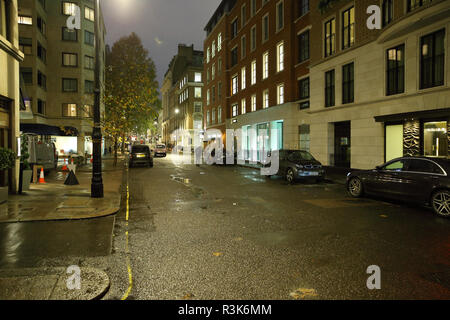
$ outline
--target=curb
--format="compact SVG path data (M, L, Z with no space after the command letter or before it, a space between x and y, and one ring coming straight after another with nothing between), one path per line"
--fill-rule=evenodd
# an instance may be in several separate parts
M106 217L110 216L115 215L120 211L120 207L117 207L113 208L104 210L97 214L94 214L77 217L52 218L44 219L22 219L16 220L18 219L10 220L4 220L0 221L0 224L14 223L29 222L39 222L72 221L89 220Z
M80 280L81 288L78 290L68 290L67 283L75 273L68 273L66 268L61 267L56 268L10 269L0 270L0 300L50 300L54 301L61 300L71 300L86 301L102 299L110 289L111 281L106 272L98 268L84 267L80 267Z

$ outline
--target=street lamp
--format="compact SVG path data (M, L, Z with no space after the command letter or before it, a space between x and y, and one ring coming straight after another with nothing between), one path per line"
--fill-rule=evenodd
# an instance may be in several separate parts
M102 174L102 156L101 152L102 136L100 120L100 58L101 54L100 49L100 0L95 0L95 73L95 85L94 110L93 114L94 118L94 122L92 138L93 144L93 167L91 189L91 198L103 198L104 194Z

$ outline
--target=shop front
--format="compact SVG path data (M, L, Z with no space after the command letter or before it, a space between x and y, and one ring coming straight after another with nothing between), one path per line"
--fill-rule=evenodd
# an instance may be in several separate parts
M262 159L262 155L270 151L279 150L283 149L283 120L273 121L249 125L242 127L242 148L244 152L245 161L256 162L260 162Z
M395 158L403 156L420 156L449 158L450 136L450 108L437 110L400 114L385 116L375 117L376 122L385 122L385 160L389 161Z

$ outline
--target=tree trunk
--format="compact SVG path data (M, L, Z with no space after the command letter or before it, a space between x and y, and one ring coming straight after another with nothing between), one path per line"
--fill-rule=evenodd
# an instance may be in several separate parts
M121 150L123 156L125 153L125 134L122 134L122 145Z
M118 139L116 135L115 134L114 139L114 167L116 167L118 162Z

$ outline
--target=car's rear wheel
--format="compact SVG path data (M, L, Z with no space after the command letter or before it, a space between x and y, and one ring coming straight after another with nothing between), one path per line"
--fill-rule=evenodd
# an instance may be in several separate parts
M436 192L435 192L432 197L432 206L435 213L442 217L450 218L450 194L449 190L440 190Z
M363 184L361 180L359 178L355 177L353 178L351 178L348 184L348 190L351 196L357 198L362 197L364 193Z
M294 182L295 178L294 171L292 169L288 169L286 173L286 181L291 184Z

